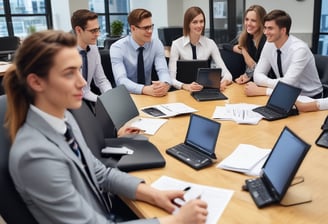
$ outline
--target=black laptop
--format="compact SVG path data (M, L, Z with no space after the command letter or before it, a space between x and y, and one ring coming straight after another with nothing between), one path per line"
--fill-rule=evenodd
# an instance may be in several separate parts
M258 107L253 109L253 112L254 111L261 114L266 120L271 120L269 121L285 118L293 114L298 114L296 108L294 111L293 106L294 104L301 91L301 89L297 87L287 84L283 82L279 81L273 91L266 105L264 106Z
M216 159L215 150L216 144L220 129L221 124L215 121L199 115L195 114L191 114L190 117L189 125L185 139L184 143L179 144L166 150L166 153L174 157L192 167L197 170L207 166L213 163Z
M203 89L201 91L193 92L190 94L198 101L221 100L229 99L220 91L221 74L222 70L219 68L199 68L198 70L196 82L199 84L203 85Z
M259 208L272 204L278 203L282 200L294 177L304 158L311 146L300 138L287 127L285 127L281 133L272 150L267 160L263 166L261 175L259 178L246 180L246 188L250 193L254 201Z
M210 61L208 60L178 60L177 63L177 72L176 79L184 83L191 83L195 81L197 77L197 73L199 68L206 68L210 67Z

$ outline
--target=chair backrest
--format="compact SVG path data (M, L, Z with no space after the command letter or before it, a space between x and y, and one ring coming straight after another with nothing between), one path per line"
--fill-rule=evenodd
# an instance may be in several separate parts
M112 127L110 127L113 123L116 130L120 129L125 123L138 116L139 112L135 104L128 91L124 85L120 85L106 92L99 96L96 105L96 118L100 120L103 128L104 133L109 132L107 131L112 131ZM107 138L106 134L105 135Z
M233 77L233 81L241 75L245 73L245 71L246 65L242 55L236 53L230 50L226 49L220 49L220 52L222 59L224 62L228 70L229 70Z
M110 82L113 88L116 87L116 83L114 77L112 69L112 66L110 56L109 49L102 49L98 51L100 52L102 66L104 70L104 72L107 78Z
M316 66L319 76L321 82L324 88L324 97L327 97L328 95L328 56L318 55L319 54L314 54L315 62Z
M14 51L19 47L20 43L20 38L15 36L7 36L5 37L0 37L0 52L3 51Z
M0 205L0 213L4 220L8 223L19 223L36 224L36 221L27 208L25 204L17 191L11 178L9 173L8 166L8 161L10 146L11 145L7 130L4 126L4 120L6 109L6 96L2 95L0 98L0 160L0 192L1 196Z

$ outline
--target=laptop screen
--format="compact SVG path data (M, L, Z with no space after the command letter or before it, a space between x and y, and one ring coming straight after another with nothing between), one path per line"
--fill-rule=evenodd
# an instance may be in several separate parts
M214 156L215 148L221 124L215 121L195 114L191 114L190 117L189 125L186 137L185 143L193 146L205 153L213 157Z
M219 89L220 85L221 77L221 69L219 68L199 68L198 70L196 82L204 86L204 88L214 88Z
M197 76L198 68L206 68L210 67L210 61L208 60L178 60L177 63L177 74L176 79L182 82L186 83L190 83L196 80Z
M263 177L265 181L269 183L273 188L268 190L272 191L281 200L288 188L298 169L310 147L310 145L305 142L297 136L287 127L285 127L280 135L269 156L269 157L263 167Z
M287 113L290 111L294 104L301 91L301 89L279 81L275 88L274 89L268 101L267 106L276 108L285 113Z

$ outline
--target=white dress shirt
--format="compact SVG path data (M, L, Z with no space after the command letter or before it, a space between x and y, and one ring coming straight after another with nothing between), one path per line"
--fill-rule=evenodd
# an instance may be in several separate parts
M277 49L274 43L267 42L264 46L258 63L254 72L254 81L257 85L262 86L269 87L267 90L267 95L271 94L274 87L280 80L284 82L302 89L301 95L312 97L322 92L323 90L316 67L313 55L306 43L299 39L291 35L290 35L287 40L281 48L281 57L283 77L279 76L277 61ZM270 79L267 75L271 67L278 76L276 79Z
M319 110L328 110L328 97L326 98L324 98L316 99L318 103Z
M190 40L189 36L183 36L172 42L171 50L170 51L169 70L172 81L173 86L178 89L182 89L181 88L184 83L183 83L176 79L177 67L177 60L192 60L192 49L190 45ZM219 51L217 46L213 40L208 38L202 35L200 39L196 46L196 50L197 60L206 60L211 57L215 64L215 66L222 69L222 81L227 80L232 81L232 75L226 67L222 59Z

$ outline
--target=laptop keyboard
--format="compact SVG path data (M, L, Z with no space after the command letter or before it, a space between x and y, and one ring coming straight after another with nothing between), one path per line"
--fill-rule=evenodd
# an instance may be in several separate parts
M247 188L251 195L256 205L260 208L266 205L270 204L274 202L274 200L269 193L264 184L261 178L256 178L258 179L252 179L246 180L246 182Z
M171 148L166 151L167 153L173 156L192 167L196 169L198 169L208 165L212 163L211 159L210 159L206 156L196 152L189 146L184 144L180 144Z
M276 118L281 117L281 114L270 109L266 107L258 107L252 110L256 112L257 112L264 116L264 117L269 119L270 118Z

